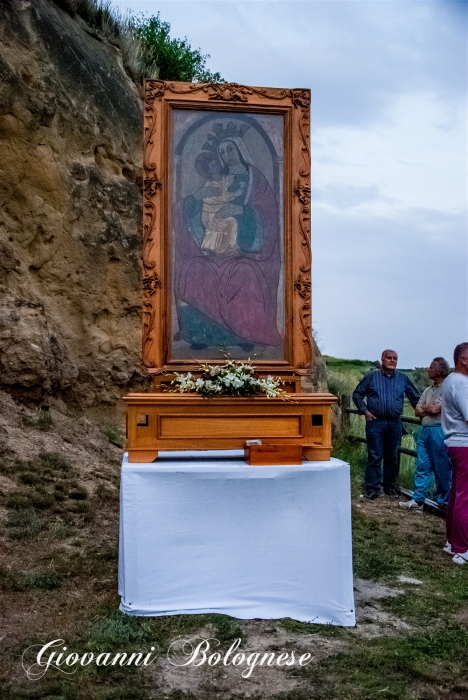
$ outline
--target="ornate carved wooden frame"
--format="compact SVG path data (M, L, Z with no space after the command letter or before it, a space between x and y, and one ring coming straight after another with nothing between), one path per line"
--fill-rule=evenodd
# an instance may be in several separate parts
M284 150L285 322L285 360L255 362L258 371L286 374L306 374L312 362L311 319L311 256L310 241L311 201L310 180L310 91L306 89L283 89L242 86L235 83L222 84L169 82L149 79L145 85L143 264L143 363L150 374L190 369L193 363L186 361L169 361L170 303L170 280L171 276L168 225L169 215L170 131L169 127L172 108L201 109L250 113L284 114L285 133Z

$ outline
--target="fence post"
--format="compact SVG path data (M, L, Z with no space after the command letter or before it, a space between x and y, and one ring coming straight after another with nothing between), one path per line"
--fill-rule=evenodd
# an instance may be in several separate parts
M351 396L343 394L340 396L341 418L341 432L346 435L348 435L350 431L350 413L346 410L351 408Z

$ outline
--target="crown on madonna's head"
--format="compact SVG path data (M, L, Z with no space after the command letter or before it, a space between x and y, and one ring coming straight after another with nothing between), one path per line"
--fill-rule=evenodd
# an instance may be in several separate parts
M220 143L226 139L233 137L242 138L244 134L250 127L250 126L244 123L237 124L232 121L224 126L220 123L215 123L213 129L213 133L208 133L207 140L203 145L202 149L217 152L217 148Z

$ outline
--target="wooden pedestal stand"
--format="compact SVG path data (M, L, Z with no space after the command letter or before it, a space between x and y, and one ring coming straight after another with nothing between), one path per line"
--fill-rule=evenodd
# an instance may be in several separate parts
M156 459L160 450L242 449L247 439L260 439L266 443L301 445L305 460L329 460L331 447L331 407L337 398L328 393L292 394L290 399L258 397L249 398L219 397L208 399L196 394L150 393L131 393L123 399L127 406L127 442L129 461L135 463L150 462Z

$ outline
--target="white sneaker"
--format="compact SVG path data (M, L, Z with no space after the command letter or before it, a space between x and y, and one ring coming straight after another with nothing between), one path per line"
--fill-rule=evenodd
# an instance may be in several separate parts
M452 557L452 561L457 564L462 565L468 563L468 551L460 554L456 554Z
M415 501L411 499L411 500L403 502L399 502L399 506L403 508L411 509L416 510L423 510L423 506L422 504L420 505Z
M443 552L444 552L450 555L453 555L454 553L452 550L452 548L450 542L447 540L443 548Z

